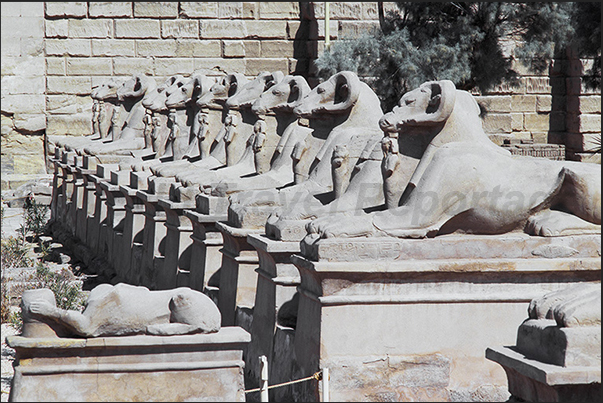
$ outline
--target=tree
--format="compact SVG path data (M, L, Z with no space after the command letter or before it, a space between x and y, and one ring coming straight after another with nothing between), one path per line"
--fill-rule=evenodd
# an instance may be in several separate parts
M356 38L343 39L336 42L316 60L319 76L326 78L338 71L351 70L371 81L372 86L381 99L385 110L390 110L402 94L428 80L450 79L459 88L468 90L475 88L485 91L503 82L512 82L518 78L514 65L513 55L506 49L511 44L518 43L514 53L520 61L534 71L543 72L556 52L562 49L574 35L573 21L574 3L439 2L438 2L397 2L398 10L390 12L381 19L380 28Z
M585 77L585 81L588 86L592 88L601 88L601 2L581 2L575 4L572 15L572 21L575 31L574 43L581 57L594 59L593 65L587 72L587 77Z

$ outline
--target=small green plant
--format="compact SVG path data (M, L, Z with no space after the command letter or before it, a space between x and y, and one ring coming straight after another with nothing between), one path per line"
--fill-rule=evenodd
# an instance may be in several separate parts
M11 237L13 236L1 240L1 262L2 268L9 268L28 267L32 264L32 260L28 256L29 249L21 236L17 237Z
M64 268L57 272L53 271L46 265L41 262L37 262L35 278L37 285L35 288L48 288L52 290L55 296L57 307L68 310L82 310L85 304L86 296L81 288L81 284L70 270Z
M33 235L34 242L38 240L40 235L44 234L46 230L46 226L48 219L49 206L37 203L33 197L29 197L25 200L24 207L24 224L25 230Z
M0 320L2 324L8 322L11 313L10 308L10 298L8 294L8 281L2 272L1 283L1 295L0 316Z
M54 292L57 307L68 310L75 310L82 311L85 306L86 299L86 293L82 291L81 284L69 269L64 268L59 271L52 271L47 265L39 261L37 262L35 274L29 278L26 285L22 285L12 290L12 294L22 295L23 291L31 289L47 288ZM3 314L2 321L11 323L19 332L22 327L23 322L20 309L11 314L9 306L10 300L8 286L5 286L5 280L3 276L3 295L2 304ZM6 301L3 297L7 294Z

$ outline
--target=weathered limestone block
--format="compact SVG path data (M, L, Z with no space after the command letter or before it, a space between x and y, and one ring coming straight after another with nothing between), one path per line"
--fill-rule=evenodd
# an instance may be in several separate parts
M601 113L601 96L592 96L567 97L567 111L571 113Z
M47 94L66 94L89 95L91 90L91 81L90 77L65 77L49 76L47 79Z
M223 56L226 57L242 57L246 56L244 42L240 40L222 40Z
M548 293L531 301L528 312L530 316L519 326L515 347L494 347L486 349L486 358L498 363L504 368L508 378L509 391L514 397L528 401L599 401L601 397L601 327L601 283L575 285Z
M218 2L180 2L180 5L183 15L190 18L218 18Z
M550 126L550 115L547 113L524 113L524 125L526 130L531 131L548 131Z
M69 76L75 76L86 75L84 76L99 75L106 76L112 74L112 61L110 58L100 57L95 58L69 58L66 62L66 71Z
M135 50L135 46L136 44L134 40L101 39L93 39L91 42L91 48L92 56L114 57L118 56L125 57L132 57L136 55Z
M109 38L113 37L113 20L109 19L70 19L68 30L70 38Z
M90 17L132 17L132 11L133 3L131 4L128 2L90 2L88 6L88 12Z
M133 2L134 17L142 17L165 18L173 18L178 17L178 3L174 2Z
M86 17L87 11L87 2L50 2L45 4L45 11L47 17Z
M295 368L293 379L326 367L331 371L330 399L356 401L384 394L401 401L410 396L419 400L432 400L430 393L436 393L442 400L486 392L485 400L507 400L505 373L484 358L483 352L496 339L499 346L512 344L530 301L543 293L564 288L568 281L579 283L598 283L600 279L600 237L596 235L548 238L519 234L496 236L450 235L428 239L321 239L318 245L301 244L301 255L293 255L292 261L301 273L300 294L294 345L296 361L288 366ZM301 400L319 399L312 385L293 386ZM389 363L386 374L380 362ZM422 376L412 376L421 367Z
M199 25L198 21L194 20L166 20L161 22L161 28L162 38L198 38L199 34ZM170 4L175 4L173 3L167 3Z
M511 101L512 97L509 95L500 95L498 96L474 96L479 105L483 105L489 113L511 113Z
M24 320L23 336L12 336L6 342L17 351L15 373L11 387L10 401L58 401L71 400L75 396L81 401L145 400L178 401L186 400L217 401L245 401L244 392L242 352L250 336L240 328L220 328L220 314L213 302L202 293L186 288L164 291L150 291L146 288L120 284L114 286L103 284L92 289L84 312L56 309L53 292L48 289L24 291L22 307ZM186 378L190 383L182 383L179 378ZM65 338L79 336L84 338Z
M299 3L293 2L259 2L259 17L262 19L298 19L300 14Z
M492 113L487 115L483 120L483 125L485 133L512 133L512 118L511 114L496 114Z
M568 131L571 131L581 133L601 133L601 114L587 114L583 113L578 115L574 114L568 114L566 119Z
M68 20L46 20L45 25L45 34L46 38L68 38Z
M247 37L248 33L245 21L237 20L232 21L220 20L200 20L200 39L239 39Z
M161 36L160 21L149 19L125 19L123 20L115 20L115 38L160 38Z

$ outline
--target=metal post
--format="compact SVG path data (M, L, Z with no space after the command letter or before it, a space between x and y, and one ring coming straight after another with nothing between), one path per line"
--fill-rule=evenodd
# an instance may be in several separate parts
M322 402L330 402L330 398L329 393L330 395L329 386L329 369L327 368L323 368L322 371Z
M325 21L324 19L325 27L325 48L328 50L330 47L330 14L329 7L330 3L329 2L325 2L324 13L325 11Z
M268 385L268 365L266 356L261 355L260 358L261 371L260 378L260 386L261 402L269 402Z

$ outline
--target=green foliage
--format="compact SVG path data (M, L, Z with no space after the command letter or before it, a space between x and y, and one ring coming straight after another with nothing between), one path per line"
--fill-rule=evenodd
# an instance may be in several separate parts
M484 91L504 82L512 83L518 77L513 68L513 61L506 46L518 42L515 52L518 58L533 70L542 71L548 67L548 62L554 55L555 49L566 44L574 32L571 22L574 3L432 2L397 2L399 12L390 12L381 19L380 28L357 38L343 38L336 42L317 59L316 63L320 77L326 78L339 71L346 70L354 71L368 79L381 99L385 110L391 110L403 93L429 80L449 79L462 89L478 88Z
M581 57L594 59L594 63L587 73L588 75L585 80L586 85L591 88L601 88L601 2L580 2L575 4L572 15L572 22L576 32L574 39L574 43Z
M36 285L32 288L48 288L52 290L55 295L57 306L62 309L73 310L82 310L85 300L85 295L82 291L81 285L70 270L64 268L57 272L53 271L45 264L38 262L36 269L35 281Z
M4 272L2 272L1 281L1 294L0 315L0 319L1 323L6 323L9 319L11 314L10 307L10 298L8 294L8 279L4 276Z
M14 268L27 267L31 265L32 261L28 256L29 250L28 246L24 243L24 236L12 237L13 236L1 240L1 262L2 268Z
M8 322L18 329L22 327L22 319L20 310L13 313L10 308L17 305L20 297L24 291L30 289L47 288L53 291L58 308L73 310L82 310L86 300L86 294L82 289L82 284L69 269L63 268L59 271L54 271L47 265L36 259L36 263L28 255L32 245L27 238L30 233L33 237L32 242L37 242L41 254L42 261L49 253L49 247L40 240L40 236L45 232L49 210L47 206L36 203L34 199L30 198L25 201L23 214L24 222L17 230L17 237L12 236L1 240L2 288L1 311L1 319L3 323ZM22 273L19 279L11 284L4 270L10 268L25 268L35 266L35 274ZM4 218L4 212L2 208L2 218Z
M11 304L10 295L22 295L23 291L31 289L47 288L54 292L57 307L62 309L82 311L85 306L87 295L82 289L82 284L73 274L69 269L64 268L59 271L53 271L46 265L41 262L37 262L35 274L9 289L8 280L2 275L2 322L9 322L16 328L21 330L22 324L22 318L20 309L12 314L10 311Z
M24 204L24 225L26 233L32 233L34 237L34 241L36 239L45 232L48 219L49 206L37 203L34 198L27 198Z

